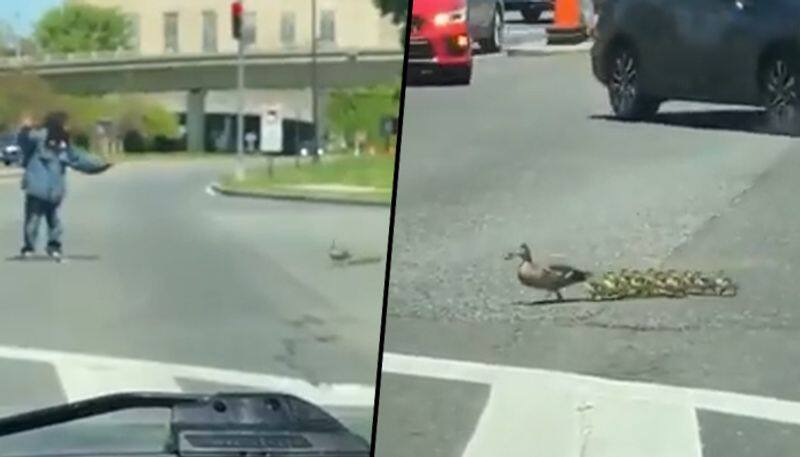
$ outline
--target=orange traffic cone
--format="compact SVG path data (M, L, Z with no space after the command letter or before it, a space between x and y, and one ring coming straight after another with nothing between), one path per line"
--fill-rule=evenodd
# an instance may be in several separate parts
M555 0L555 8L553 25L547 29L547 44L576 44L585 41L588 37L586 25L583 23L580 0Z

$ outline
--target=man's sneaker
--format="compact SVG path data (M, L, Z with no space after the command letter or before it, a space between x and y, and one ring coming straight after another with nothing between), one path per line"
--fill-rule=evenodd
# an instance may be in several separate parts
M20 253L21 258L26 259L27 259L33 256L34 252L34 250L29 248L23 248Z
M52 258L55 260L60 260L62 256L60 249L54 248L48 248L47 254Z

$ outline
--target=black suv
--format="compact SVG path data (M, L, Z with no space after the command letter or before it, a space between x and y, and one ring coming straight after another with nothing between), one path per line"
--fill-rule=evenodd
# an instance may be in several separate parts
M605 0L599 9L592 52L593 73L608 89L612 109L617 116L632 120L648 118L656 113L661 103L669 99L730 104L765 106L770 127L783 133L798 133L800 124L800 2L793 0Z
M525 21L531 23L539 21L542 14L546 11L552 11L553 9L554 0L505 0L505 11L519 11L522 15Z

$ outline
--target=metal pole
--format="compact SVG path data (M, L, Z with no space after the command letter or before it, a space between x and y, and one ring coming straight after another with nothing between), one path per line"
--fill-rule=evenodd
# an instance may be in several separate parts
M313 144L316 149L313 153L313 160L316 161L319 159L318 152L320 147L319 142L319 124L318 101L317 55L317 0L311 0L311 52L312 106L312 121L314 129L314 140Z
M237 134L236 138L237 148L237 155L236 178L243 181L245 175L244 158L244 133L245 87L245 61L244 56L245 50L246 26L243 22L241 36L238 41L237 72L237 87L238 97L237 120Z
M22 44L22 35L18 32L16 28L21 22L21 15L19 10L16 10L14 15L15 17L15 26L13 31L15 43L15 50L16 58L20 59L22 54L21 50Z

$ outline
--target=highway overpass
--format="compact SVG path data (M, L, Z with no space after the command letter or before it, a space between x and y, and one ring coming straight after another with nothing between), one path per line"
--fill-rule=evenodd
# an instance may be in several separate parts
M18 59L14 58L0 60L0 73L23 72L35 74L46 80L58 91L76 94L99 94L129 92L143 93L152 92L187 91L187 134L190 149L202 149L204 127L205 95L210 90L230 90L236 87L237 56L233 53L183 54L148 56L119 53L97 53L82 55ZM319 87L324 89L360 86L399 80L402 73L403 52L395 49L358 49L321 52L317 54L317 70ZM246 56L246 88L251 89L288 89L311 87L311 54L306 52L268 52L250 51Z

